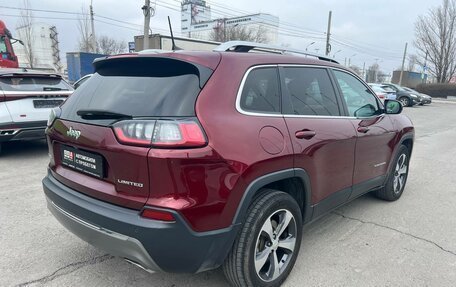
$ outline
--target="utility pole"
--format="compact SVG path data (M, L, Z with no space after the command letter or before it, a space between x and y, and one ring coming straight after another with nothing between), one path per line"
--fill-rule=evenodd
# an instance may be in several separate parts
M366 75L365 72L365 61L363 64L363 70L362 74L363 76L363 80L367 81Z
M404 52L402 63L401 72L400 71L399 85L402 85L402 81L404 69L405 60L407 51L407 47L408 43L406 41Z
M226 39L226 18L223 18L223 42L224 42L228 41Z
M94 25L94 20L93 5L93 0L91 0L91 3L89 8L90 12L91 27L92 33L92 37L91 39L93 51L94 52L98 53L98 49L96 37Z
M328 24L327 30L326 47L326 51L325 55L328 56L331 50L330 39L330 31L331 25L332 11L329 11Z
M150 0L145 0L145 4L142 8L145 19L144 20L144 29L143 46L143 50L145 50L149 48L149 35L150 23L151 13Z

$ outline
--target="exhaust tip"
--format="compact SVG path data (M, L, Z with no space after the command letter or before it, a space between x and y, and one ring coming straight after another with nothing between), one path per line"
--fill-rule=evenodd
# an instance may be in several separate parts
M9 130L0 130L0 136L3 136L14 135L20 130L15 129L11 129Z

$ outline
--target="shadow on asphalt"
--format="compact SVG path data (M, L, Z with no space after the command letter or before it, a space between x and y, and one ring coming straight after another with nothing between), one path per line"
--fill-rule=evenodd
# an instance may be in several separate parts
M35 141L15 141L2 143L2 147L0 155L0 160L2 159L15 157L16 158L23 158L25 159L33 156L33 157L45 155L48 153L48 149L47 144L45 140L39 140Z

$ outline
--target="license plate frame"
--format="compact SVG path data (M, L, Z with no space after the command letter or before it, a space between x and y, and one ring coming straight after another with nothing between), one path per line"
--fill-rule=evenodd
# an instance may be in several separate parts
M104 178L105 174L104 169L104 158L100 155L94 153L81 150L70 146L62 145L60 149L61 158L61 162L63 166L69 167L69 168L80 172L86 174L99 178Z

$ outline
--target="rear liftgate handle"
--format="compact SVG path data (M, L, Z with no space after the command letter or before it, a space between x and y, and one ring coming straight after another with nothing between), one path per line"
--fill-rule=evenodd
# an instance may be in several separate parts
M304 139L309 140L315 136L316 134L316 132L312 130L310 130L304 129L306 130L297 131L295 134L296 138L300 139Z

